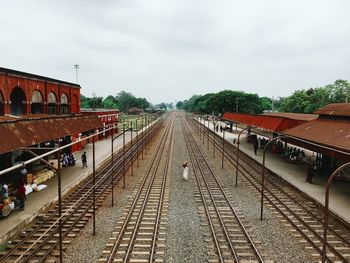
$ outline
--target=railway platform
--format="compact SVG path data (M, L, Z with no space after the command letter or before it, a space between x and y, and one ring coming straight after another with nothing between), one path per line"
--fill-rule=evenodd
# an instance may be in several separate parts
M57 201L58 195L57 176L55 176L44 184L48 186L39 192L35 192L28 194L25 206L25 210L12 212L9 216L0 220L0 244L17 234L23 227L31 222L36 216L45 211L55 202ZM93 148L92 143L88 143L83 150L74 153L76 160L76 165L74 166L61 168L62 196L76 186L92 172L93 154ZM111 155L111 140L109 137L108 139L97 141L95 145L95 149L96 169ZM122 147L123 143L123 138L121 136L114 141L114 149L116 150ZM88 168L82 169L81 155L86 152L87 156ZM130 133L128 132L125 136L126 144L130 139Z
M325 186L328 178L320 176L314 176L312 180L312 184L306 182L307 170L308 169L307 165L290 163L283 161L280 155L268 152L266 154L266 167L286 181L297 188L302 192L309 196L317 203L324 205L325 199ZM350 182L342 181L333 181L330 190L330 210L350 225L350 210L348 207L350 200ZM258 150L256 155L254 155L253 144L247 142L245 134L242 134L240 140L240 150L262 164L263 154L262 148ZM238 134L225 131L225 139L232 144L234 139L237 141ZM211 122L209 126L212 131L214 126ZM222 137L223 133L219 131L217 134ZM225 126L223 122L221 126ZM238 133L240 130L238 127Z

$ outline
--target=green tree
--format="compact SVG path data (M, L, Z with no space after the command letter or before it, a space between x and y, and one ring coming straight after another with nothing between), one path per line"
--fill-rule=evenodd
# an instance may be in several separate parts
M183 109L183 107L184 103L181 101L180 101L176 103L176 108L179 109Z
M102 102L103 106L103 108L112 109L118 109L120 106L119 102L116 98L111 95L107 96Z

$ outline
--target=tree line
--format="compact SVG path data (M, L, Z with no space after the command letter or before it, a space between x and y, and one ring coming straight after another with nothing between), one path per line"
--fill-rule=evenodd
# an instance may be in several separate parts
M118 109L123 112L127 111L129 108L134 107L144 110L152 105L144 98L136 97L130 93L125 91L120 91L116 96L110 95L105 98L93 96L94 97L87 97L81 94L80 98L81 102L81 108L99 108L114 109Z
M272 101L272 99L265 97L260 97L256 94L247 93L240 91L226 90L215 93L210 93L203 95L194 95L187 100L177 102L176 107L188 111L195 112L201 114L213 114L217 115L226 111L242 113L258 114L266 110L272 110L282 112L305 113L311 113L324 106L331 103L344 103L350 101L350 83L346 80L336 80L333 84L329 84L323 87L319 87L299 90L294 91L292 95L287 97L280 97L276 100Z
M176 107L179 109L183 109L187 111L195 112L201 114L212 114L217 115L222 113L226 111L244 113L257 114L262 112L262 111L271 109L272 103L272 99L265 97L260 97L256 94L247 93L240 91L229 90L225 90L217 93L210 93L203 95L193 95L189 100L182 101L177 102Z
M346 80L336 80L333 84L329 84L323 87L319 87L299 90L296 90L291 96L283 98L280 97L276 102L276 109L281 112L308 113L313 113L318 109L328 104L335 103L347 103L350 98L350 83Z

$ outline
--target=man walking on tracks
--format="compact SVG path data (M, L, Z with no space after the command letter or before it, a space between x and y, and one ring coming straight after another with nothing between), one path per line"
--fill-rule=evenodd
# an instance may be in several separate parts
M87 165L87 160L86 153L85 151L81 157L82 162L82 166L83 164L82 169L85 167L87 168L88 166Z
M183 179L186 181L188 181L188 174L189 170L188 166L188 162L183 162L183 165L182 165L184 169L183 172Z

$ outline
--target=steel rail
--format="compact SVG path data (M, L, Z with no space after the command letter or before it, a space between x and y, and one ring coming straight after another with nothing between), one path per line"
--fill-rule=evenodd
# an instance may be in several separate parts
M160 222L160 217L163 206L164 195L164 191L166 187L166 182L170 160L170 156L173 143L174 133L174 128L171 135L169 150L167 153L166 161L163 173L163 179L164 177L162 184L161 191L159 199L159 206L158 206L156 222L154 229L152 241L150 256L149 262L153 262L153 258L154 256L156 243L158 230L159 230Z
M254 252L258 258L260 262L264 262L262 257L253 241L250 236L243 223L237 214L224 190L219 181L217 177L213 171L211 167L205 158L203 152L195 141L193 135L191 135L193 141L198 149L197 152L201 153L205 162L211 173L212 173L213 177L215 180L222 193L227 201L228 205L229 205L231 210L234 214L239 222L239 225L242 229L244 233L244 234L249 241L251 245Z
M148 199L152 189L153 184L157 174L160 163L162 161L163 153L166 148L167 139L169 135L170 132L172 136L173 130L173 120L171 120L171 122L165 133L166 133L166 139L163 144L161 152L159 155L160 158L156 164L156 166L150 182L140 210L135 226L134 226L132 235L130 239L129 245L126 253L124 257L124 263L129 262L129 256L131 252L136 235L138 229L143 215L145 210ZM164 192L165 184L167 176L167 171L165 170L163 174L162 181L162 186L160 196L160 200L163 200L162 196ZM169 162L170 145L170 143L166 152L167 155L166 164ZM161 207L161 203L159 203L157 213L157 219L159 216L160 211L159 208ZM155 229L159 228L158 227L159 220L157 220L155 225ZM155 238L155 236L152 237Z
M38 231L41 230L42 225L49 222L50 221L57 215L58 211L57 210L53 213L51 213L51 215L47 218L32 231L20 242L7 253L3 256L1 257L0 261L4 260L11 256L14 251L15 251L22 245ZM70 197L67 201L65 200L63 208L66 208L67 205L72 206L70 202L83 191L87 188L90 189L86 192L77 200L76 204L80 201L83 203L85 199L90 197L92 193L88 193L91 192L91 187L89 187L91 183L92 179L90 175L84 182L86 182L82 187L71 196ZM39 243L39 239L42 245L40 247L45 243L40 240L40 238L54 227L57 223L59 219L57 219L55 223L50 226L41 236L37 238L37 242L34 242L34 243L26 252L30 249L37 243ZM73 211L74 213L79 207L80 209L80 205L78 205L77 204L76 209L69 209L67 213L67 211L62 215L61 219L66 216L69 211ZM116 163L115 167L113 167L106 172L109 173L113 171L117 165L120 165L120 163ZM108 166L104 166L106 167L102 167L102 171L99 172L98 175L102 174L107 168L108 170ZM21 259L23 255L16 260L16 262ZM62 223L64 223L69 219L67 219ZM157 125L160 127L161 123ZM53 234L48 237L51 238ZM57 225L56 227L55 231L56 229L57 231ZM106 175L102 177L106 177ZM120 151L119 149L117 152ZM82 198L87 197L84 199ZM33 255L35 254L30 254Z
M202 151L197 144L194 139L188 127L187 126L188 135L192 140L193 144L190 144L191 149L193 155L196 159L197 164L200 170L206 186L218 215L219 215L220 221L228 240L232 251L234 255L236 262L240 261L238 256L230 239L229 235L227 231L219 210L216 204L215 199L211 192L209 184L207 180L204 175L203 167L199 163L199 161L195 153L199 153L204 163L209 170L216 183L230 208L232 212L236 218L235 218L238 222L238 224L246 238L249 242L252 250L257 258L258 258L259 262L264 262L264 261L256 246L247 231L232 205L218 180L209 164L205 158ZM194 146L198 149L194 149L193 147Z
M119 245L123 235L125 231L132 214L133 211L141 194L143 186L145 185L148 178L148 176L151 172L154 163L159 159L160 155L158 154L157 154L159 150L160 150L162 145L165 140L165 132L162 137L160 142L157 147L157 153L152 157L151 163L147 170L145 175L137 192L133 202L131 206L124 222L114 243L106 262L111 263L114 259L114 257L117 251L116 251Z
M312 246L315 250L322 254L322 252L318 245L306 234L304 232L300 227L281 210L267 194L264 194L264 196L277 211L284 216L284 217ZM319 234L299 216L290 208L288 207L286 203L281 200L273 193L271 189L266 187L266 191L281 205L299 221L305 227L319 240L321 241L323 240L320 234ZM269 179L269 183L275 187L275 191L279 191L289 198L296 204L303 208L304 211L322 224L322 220L319 220L319 218L302 205L296 200L270 180ZM255 176L251 174L246 167L241 165L238 169L245 178L261 193L261 190L258 185L257 185L250 179L247 177L250 176L257 184L261 184L259 180ZM345 262L350 262L341 254L336 250L337 249L327 242L329 249L339 258ZM328 227L331 232L347 244L350 244L347 240L330 227ZM255 167L245 160L243 160L249 168L257 171ZM236 167L235 163L231 159L227 157L230 163ZM330 262L334 262L328 257L327 255L327 260ZM251 158L245 154L243 155L250 160ZM229 157L233 158L230 154L226 152ZM230 143L229 145L232 150L232 146ZM236 153L232 151L233 155ZM260 164L256 162L258 165Z
M89 203L89 204L84 211L84 213L80 215L82 216L90 209L92 205L92 200L91 202L90 198L93 193L92 185L91 187L89 187L87 192L84 193L83 197L79 197L79 202L81 199L81 203L78 205L74 205L75 209L68 209L61 217L57 218L56 222L53 223L56 224L59 220L64 218L64 216L67 216L62 223L63 224L67 222L76 210L78 210L84 204ZM44 242L40 242L40 244L32 251L30 255L26 255L26 258L24 262L28 262L31 258L35 256L38 251L48 242L55 233L54 231L57 229L56 227L53 232L50 233L49 236L44 239ZM50 249L44 254L46 255L42 256L39 262L43 262L49 255L52 250L54 249L55 245L51 245ZM99 182L98 187L103 183L109 178L109 173L107 173L97 182ZM69 232L75 225L75 224L80 221L76 220L75 220L65 232L64 236L66 236ZM24 254L30 250L36 243L33 243L24 253ZM119 173L121 172L120 171L124 166L121 160L119 160L121 168L119 169ZM50 228L56 225L53 225L41 235L40 238L50 230ZM130 160L129 158L130 152L128 152L128 164ZM109 185L106 185L103 190L107 189ZM120 176L116 178L116 179L120 179ZM103 192L100 192L99 197L100 195ZM15 261L18 262L18 259ZM39 240L38 238L37 241ZM57 240L56 243L57 245Z

